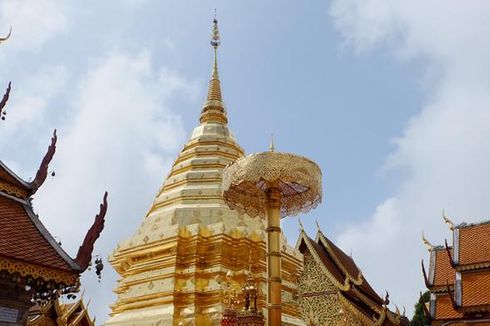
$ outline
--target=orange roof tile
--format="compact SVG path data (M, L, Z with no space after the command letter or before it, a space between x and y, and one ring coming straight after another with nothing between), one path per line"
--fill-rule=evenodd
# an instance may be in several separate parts
M474 272L462 272L462 304L463 308L468 307L478 306L485 305L490 305L490 271L486 270L482 271Z
M463 317L462 313L460 313L454 310L449 294L445 293L436 296L436 310L435 312L436 316L435 316L437 320L451 319L455 319Z
M486 262L490 262L490 223L482 223L479 224L461 227L459 229L459 264L462 265L472 264Z
M454 285L455 276L455 270L451 267L449 258L447 254L445 247L444 249L436 249L435 254L436 255L435 262L434 279L433 286L446 286L446 280L450 285ZM453 253L452 247L450 250L451 254Z
M37 265L68 271L72 271L72 268L48 240L45 236L52 237L48 234L42 234L38 226L36 226L29 214L33 214L28 204L0 195L0 256Z

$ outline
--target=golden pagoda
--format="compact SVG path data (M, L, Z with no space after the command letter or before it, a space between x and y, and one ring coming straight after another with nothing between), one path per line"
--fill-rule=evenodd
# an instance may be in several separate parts
M237 142L228 126L227 112L223 100L218 72L217 50L221 43L216 18L213 23L211 44L214 50L214 60L207 98L201 112L199 123L175 161L169 174L139 228L132 237L120 243L108 259L120 276L116 289L117 299L111 307L112 313L105 325L219 325L222 314L226 307L223 292L223 281L228 273L238 284L244 285L251 274L258 287L257 301L259 310L266 315L267 274L266 269L266 234L264 221L230 209L223 200L222 189L222 173L224 168L244 155L244 151ZM303 266L301 253L287 244L285 238L281 235L282 295L282 325L304 325L294 298L297 291L297 282Z

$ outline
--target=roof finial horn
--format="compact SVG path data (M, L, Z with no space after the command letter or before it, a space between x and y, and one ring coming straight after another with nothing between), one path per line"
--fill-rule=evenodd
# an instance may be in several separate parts
M300 218L298 216L299 227L300 225L300 231L303 232L304 232L304 228Z
M454 224L450 219L446 217L445 212L443 207L442 214L442 216L445 223L448 224L449 227L452 232L454 229Z
M425 237L424 232L422 232L422 240L425 246L427 247L428 251L433 251L434 249L434 245L431 244Z
M322 232L321 229L320 225L319 224L318 219L315 219L316 227L317 225L317 230L318 232Z
M0 43L1 43L9 39L11 35L12 29L12 27L10 27L8 34L4 37L0 37Z

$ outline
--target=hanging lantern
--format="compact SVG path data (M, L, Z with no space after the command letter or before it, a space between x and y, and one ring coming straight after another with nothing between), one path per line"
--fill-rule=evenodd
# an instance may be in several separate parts
M104 266L101 257L98 255L97 255L95 260L95 264L96 274L98 277L98 282L100 283L101 276L101 272L102 272Z

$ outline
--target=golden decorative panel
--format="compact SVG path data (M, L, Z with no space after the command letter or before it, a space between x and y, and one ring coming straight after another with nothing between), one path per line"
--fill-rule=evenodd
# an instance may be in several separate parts
M77 284L78 280L78 275L69 273L64 271L56 270L31 264L16 261L0 257L0 270L3 270L13 274L14 273L18 273L24 277L41 278L47 281L53 281L57 283L68 285L73 285Z
M0 182L0 191L2 191L6 193L16 197L25 199L28 195L27 191L21 188L16 186L9 183L4 182Z
M339 301L337 290L333 283L327 278L320 267L316 262L313 256L307 252L304 256L304 269L298 281L298 301L301 314L307 325L315 326L326 325L337 325L341 321L339 313L342 307Z

